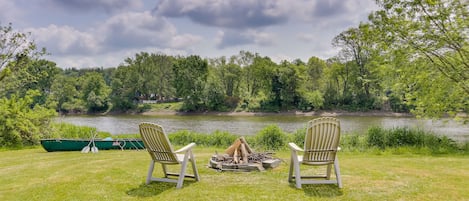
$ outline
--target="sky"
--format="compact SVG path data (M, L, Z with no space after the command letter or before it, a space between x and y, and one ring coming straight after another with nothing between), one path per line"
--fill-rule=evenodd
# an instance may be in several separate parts
M133 58L137 53L144 52L179 56L198 55L204 58L230 57L242 51L248 51L269 57L276 62L300 59L306 62L312 56L326 59L337 55L338 51L331 43L334 37L349 28L358 27L360 22L366 22L369 14L378 9L374 0L0 0L0 25L5 26L11 22L14 30L31 33L31 37L39 48L46 47L48 54L46 59L56 62L58 67L64 68L113 67L123 64L126 58Z

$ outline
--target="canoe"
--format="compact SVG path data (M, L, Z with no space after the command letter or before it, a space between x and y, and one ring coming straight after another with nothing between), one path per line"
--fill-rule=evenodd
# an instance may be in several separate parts
M84 147L88 146L93 147L93 142L89 146L90 139L41 139L41 144L44 149L49 152L60 151L81 151ZM104 139L95 139L94 142L95 146L100 150L111 150L115 149L119 150L130 149L137 149L135 150L145 149L143 141L140 139L114 139L106 138Z

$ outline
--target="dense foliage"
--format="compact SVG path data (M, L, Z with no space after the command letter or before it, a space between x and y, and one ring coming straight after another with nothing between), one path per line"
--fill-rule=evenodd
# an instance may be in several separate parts
M50 129L49 125L52 117L56 115L55 111L38 105L33 105L33 98L38 96L40 92L30 90L24 98L20 98L13 94L9 99L5 98L0 99L0 146L17 147L21 147L24 145L33 145L38 144L40 139L49 137L50 133Z

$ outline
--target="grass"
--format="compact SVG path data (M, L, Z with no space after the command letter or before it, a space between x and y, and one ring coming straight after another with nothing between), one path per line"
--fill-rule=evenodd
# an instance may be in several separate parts
M183 102L172 102L170 103L166 103L150 104L151 108L151 111L155 111L155 112L159 111L160 112L169 111L173 112L175 111L179 111L181 109Z
M217 172L206 167L210 156L217 151L221 152L225 149L199 146L194 150L201 179L198 183L187 178L182 189L175 189L175 184L154 182L149 185L144 184L150 157L145 151L101 151L97 154L74 152L47 152L39 147L31 149L0 151L0 200L464 200L469 198L467 187L469 179L469 158L464 155L425 155L388 151L374 151L362 152L344 151L339 153L340 164L344 188L340 189L335 185L304 185L302 189L296 189L293 184L288 183L289 151L278 151L276 156L286 161L278 167L264 172ZM156 166L154 176L160 176L160 166Z

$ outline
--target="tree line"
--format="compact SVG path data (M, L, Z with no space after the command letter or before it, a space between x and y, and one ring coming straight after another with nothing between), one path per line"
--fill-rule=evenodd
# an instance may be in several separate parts
M175 56L156 53L142 52L124 60L121 65L109 68L65 69L59 67L52 61L42 59L45 51L36 47L27 34L15 31L11 24L0 27L0 135L0 144L14 138L34 142L37 138L29 136L33 132L41 132L55 112L68 113L94 113L136 111L142 100L151 100L159 102L183 101L182 111L265 111L274 112L290 110L312 111L337 109L355 111L380 110L400 112L411 112L420 117L440 117L444 115L455 116L460 113L467 113L469 106L469 6L465 0L375 0L380 10L370 13L368 21L343 31L333 38L332 45L341 50L336 56L324 60L314 56L305 61L299 60L275 62L268 57L248 51L241 51L236 55L214 58L202 58L198 55L184 56ZM38 129L27 129L32 126Z
M36 60L24 69L26 74L36 76L32 82L28 81L28 77L14 76L15 80L23 85L3 86L3 96L10 97L13 93L22 96L29 90L39 90L41 95L35 98L35 104L45 105L62 113L99 113L111 111L124 111L135 110L143 100L152 100L156 102L183 101L183 111L231 111L236 110L273 112L291 110L309 111L326 109L365 110L378 110L383 109L401 112L408 112L408 108L399 97L392 93L389 86L381 82L385 78L379 76L378 71L374 72L369 71L361 75L365 71L354 62L342 62L337 59L323 60L314 56L305 62L298 59L292 62L284 61L276 64L268 57L242 50L237 56L204 59L196 55L185 57L143 52L137 54L131 58L127 58L124 63L115 68L61 69L54 62L45 60ZM366 80L360 78L360 76L368 76Z

